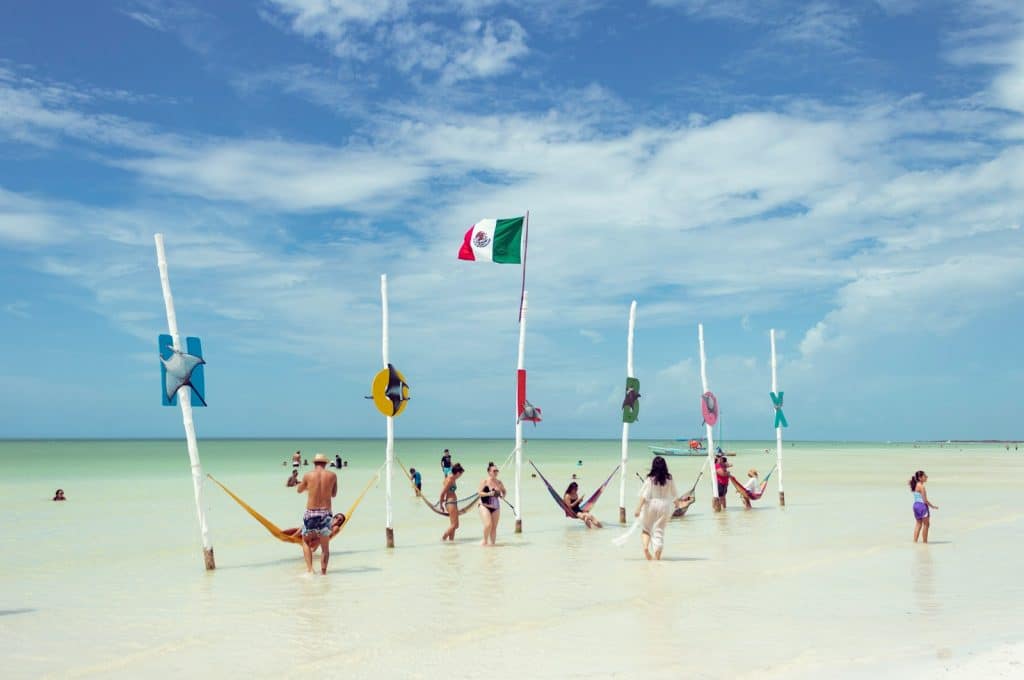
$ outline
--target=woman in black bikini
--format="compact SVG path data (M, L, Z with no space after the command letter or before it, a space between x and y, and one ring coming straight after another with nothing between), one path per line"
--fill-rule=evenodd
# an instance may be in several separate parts
M456 481L462 476L464 469L460 463L456 463L452 468L450 473L443 482L439 505L444 508L450 519L450 527L442 534L442 541L446 540L450 540L454 542L455 531L459 528L459 516L456 491L457 491Z
M478 492L480 499L480 514L483 525L483 535L482 546L495 545L497 526L500 518L501 506L501 499L506 493L505 485L498 479L499 468L491 461L487 469L487 476L479 485Z
M592 514L582 509L581 504L584 500L580 495L577 481L572 481L569 485L563 497L563 502L574 512L576 517L584 522L587 528L603 528L602 523Z

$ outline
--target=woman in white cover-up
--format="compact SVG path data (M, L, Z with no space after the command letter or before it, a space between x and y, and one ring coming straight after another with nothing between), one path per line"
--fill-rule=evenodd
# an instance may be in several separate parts
M648 560L652 559L651 549L653 548L653 559L660 561L663 547L664 531L675 507L675 502L679 495L664 458L657 455L653 460L651 469L640 491L640 502L634 514L638 518L642 533L643 554Z

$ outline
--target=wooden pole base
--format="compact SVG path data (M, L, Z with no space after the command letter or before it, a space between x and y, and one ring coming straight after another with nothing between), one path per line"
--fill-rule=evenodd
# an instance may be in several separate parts
M203 549L204 557L204 561L206 570L215 570L216 566L213 548Z
M624 507L620 507L619 510L619 523L621 524L625 524L626 522L626 510Z
M386 548L394 548L394 533L393 528L388 527L386 530Z
M517 534L521 534L522 532L522 520L520 519L516 519L514 533Z
M785 500L785 495L783 491L779 491L779 500L780 506L784 507L786 505Z

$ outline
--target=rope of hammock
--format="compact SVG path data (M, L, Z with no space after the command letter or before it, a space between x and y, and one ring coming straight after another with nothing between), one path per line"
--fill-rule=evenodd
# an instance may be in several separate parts
M229 489L225 485L210 474L206 474L208 478L220 487L248 513L268 530L269 534L284 542L299 544L303 542L299 531L294 534L284 531L249 505ZM348 526L355 511L371 487L378 481L383 465L375 473L345 513L345 520L335 537Z

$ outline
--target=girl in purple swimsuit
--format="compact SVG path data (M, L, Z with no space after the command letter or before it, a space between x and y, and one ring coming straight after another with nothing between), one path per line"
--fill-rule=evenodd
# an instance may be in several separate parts
M916 522L913 537L915 544L921 538L923 543L927 543L930 525L930 509L938 509L938 507L930 502L927 497L926 484L928 477L925 472L919 470L909 479L909 485L914 498L913 509Z

